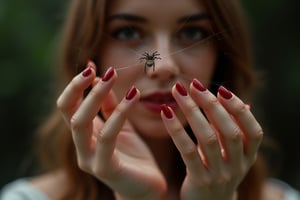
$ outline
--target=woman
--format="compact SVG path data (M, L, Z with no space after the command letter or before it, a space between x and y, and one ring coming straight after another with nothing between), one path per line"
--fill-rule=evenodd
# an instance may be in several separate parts
M252 66L247 31L237 2L233 0L224 1L210 0L164 0L115 0L111 1L97 0L72 0L65 31L61 65L64 88L57 101L58 109L42 129L39 142L41 157L45 171L44 175L25 180L25 184L32 188L25 195L38 195L30 199L70 199L74 200L91 199L206 199L261 199L263 191L264 173L263 164L257 153L262 137L262 129L244 102L249 102L255 77Z

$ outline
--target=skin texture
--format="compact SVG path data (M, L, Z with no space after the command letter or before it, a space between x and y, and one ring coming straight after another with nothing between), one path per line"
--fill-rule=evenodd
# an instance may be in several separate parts
M209 85L216 66L217 58L217 48L213 40L206 40L212 31L210 19L203 4L193 0L184 1L180 0L153 1L139 0L115 0L109 5L105 33L110 37L101 45L99 65L89 61L86 70L73 78L57 100L57 105L71 131L76 150L78 164L81 169L103 182L113 190L117 199L166 199L178 193L175 199L199 199L204 200L217 199L232 200L238 186L255 160L258 147L262 138L262 129L249 109L237 96L223 88L216 96L206 89ZM179 191L172 190L173 186L168 174L172 152L166 150L174 149L174 145L180 153L186 167L186 175ZM156 71L148 70L144 74L144 63L138 62L143 52L159 52L162 60L156 60ZM192 128L197 144L190 139L184 128L188 123ZM93 87L89 94L83 99L83 93L91 84ZM96 68L107 73L101 74L102 78L96 76ZM162 111L156 108L165 103L167 104ZM101 109L104 119L97 116ZM202 90L197 89L196 84L203 86ZM193 20L195 15L203 17ZM169 8L173 12L166 12ZM151 104L151 110L147 105Z
M181 81L184 86L188 86L192 78L197 78L208 85L214 71L217 53L215 45L212 41L202 44L206 37L204 31L211 32L211 25L209 19L197 20L194 22L186 22L178 23L179 19L197 14L206 14L205 8L196 1L182 1L178 0L174 2L167 1L162 3L161 1L130 1L126 2L119 0L115 0L110 7L108 14L108 18L120 14L126 13L143 18L147 22L134 22L120 18L110 21L107 25L107 32L111 33L121 28L136 27L130 30L135 33L128 34L127 39L119 39L124 37L120 32L120 36L109 40L103 44L101 62L100 66L114 66L118 72L119 77L114 86L114 90L118 99L121 99L128 89L134 84L141 92L141 97L157 92L170 92L172 87L177 81ZM159 112L152 112L148 110L142 105L138 103L129 114L128 118L140 134L153 137L168 137L160 118ZM143 71L145 63L137 61L144 51L151 53L154 50L161 54L161 60L156 60L156 71L148 70L146 76ZM188 33L185 29L190 26L195 27L193 35L186 39ZM175 110L183 122L184 118L178 109ZM175 11L168 14L165 13L166 8ZM121 66L133 66L123 70ZM182 30L181 35L177 34L178 30ZM190 45L195 45L192 49ZM187 48L184 52L181 50ZM132 49L136 50L133 53ZM119 66L122 69L118 70Z

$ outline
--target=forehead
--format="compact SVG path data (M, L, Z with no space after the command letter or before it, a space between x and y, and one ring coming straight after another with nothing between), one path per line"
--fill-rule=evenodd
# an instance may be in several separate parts
M156 18L174 17L178 15L187 15L193 13L202 13L206 12L204 5L201 0L109 0L109 6L108 15L113 15L120 12L129 13L133 13L144 16Z

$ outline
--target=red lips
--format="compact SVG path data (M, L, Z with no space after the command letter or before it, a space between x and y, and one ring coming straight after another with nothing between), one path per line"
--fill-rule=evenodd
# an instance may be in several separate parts
M146 108L153 112L160 112L161 108L160 107L161 104L165 104L168 106L169 106L174 109L175 108L178 106L176 102L171 93L172 92L155 92L148 95L144 96L143 95L140 101Z

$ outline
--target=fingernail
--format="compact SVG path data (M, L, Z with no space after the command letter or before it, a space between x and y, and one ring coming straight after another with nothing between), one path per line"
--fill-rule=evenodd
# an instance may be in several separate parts
M192 83L194 87L198 90L202 92L206 90L206 88L199 80L195 79L193 79Z
M179 93L183 96L187 96L187 92L185 88L184 87L181 82L177 82L176 84L176 88Z
M164 114L168 119L171 119L173 116L172 112L166 104L162 104L160 107Z
M92 71L90 67L86 68L82 73L82 74L84 77L88 77L91 73Z
M132 86L128 92L126 94L126 99L129 100L133 99L134 95L135 96L137 92L137 90L135 86Z
M232 96L233 96L231 92L224 87L222 86L220 86L218 90L219 93L223 98L228 99L232 98Z
M102 79L102 81L106 82L111 79L114 74L114 70L113 67L109 67L107 71L105 73Z

